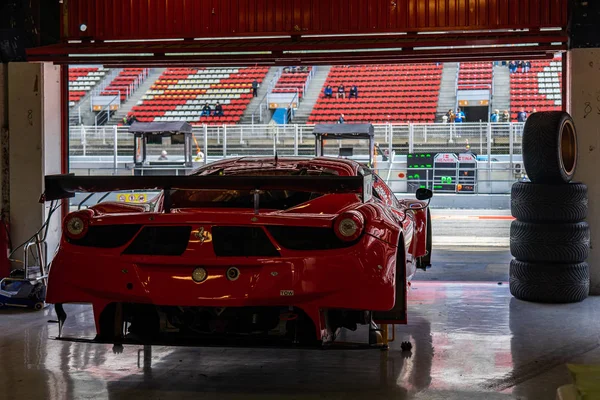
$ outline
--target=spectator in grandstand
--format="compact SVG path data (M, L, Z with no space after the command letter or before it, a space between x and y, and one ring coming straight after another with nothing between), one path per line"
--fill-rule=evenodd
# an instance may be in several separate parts
M528 117L526 112L524 108L521 108L521 109L517 116L517 121L520 122L526 122L527 118Z
M344 124L345 122L344 114L341 114L338 120L338 124Z
M506 110L504 110L502 115L501 116L500 122L510 122L510 115L508 111Z
M338 86L338 91L336 97L337 98L339 99L341 95L345 100L345 88L343 84L342 84Z
M131 125L135 122L139 122L133 113L131 113L124 117L123 121L125 125Z
M525 63L524 61L524 73L528 73L531 69L531 63L530 61L526 61Z
M443 115L442 118L442 123L446 124L447 122L448 124L448 117L447 115Z
M215 106L214 115L215 116L224 116L223 108L221 104L218 101Z
M523 61L518 61L517 64L518 68L519 68L521 73L524 73L525 71L525 62Z
M332 98L333 90L331 86L329 85L325 88L324 92L324 96L327 98Z
M209 104L207 102L202 109L201 113L201 117L206 116L210 116L211 114L211 109Z
M257 80L255 79L252 83L253 97L258 97L258 89L259 85Z
M512 73L516 73L517 69L517 63L514 61L510 61L509 66L509 71L512 75Z
M452 110L451 109L444 115L446 115L449 122L453 122L454 120L454 114Z
M163 160L168 160L167 153L166 149L165 151L164 149L161 153L161 154L158 159L158 160L165 161Z
M350 90L349 95L349 99L354 98L358 99L358 89L356 85L353 85Z
M458 107L456 113L454 117L454 122L457 123L461 123L466 121L466 117L463 111L459 108Z
M496 109L491 115L490 120L490 122L496 123L494 122L499 122L500 117L499 112L500 111Z

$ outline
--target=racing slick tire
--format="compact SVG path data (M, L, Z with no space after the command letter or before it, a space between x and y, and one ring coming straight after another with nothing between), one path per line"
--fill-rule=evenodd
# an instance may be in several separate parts
M539 224L517 221L513 221L510 230L510 247L511 253L518 261L556 263L579 263L585 261L589 255L590 247L590 232L589 225L585 222L558 224Z
M522 222L554 222L565 223L582 221L586 219L588 212L588 190L586 185L582 183L574 183L558 185L536 184L524 182L517 182L512 186L511 193L511 212L513 217Z
M571 117L568 113L560 111L540 112L531 114L527 120L524 128L522 141L523 161L527 175L532 182L538 184L560 184L570 182L573 178L577 164L578 150L575 126Z
M512 260L510 264L510 276L509 285L511 294L517 299L534 302L549 303L570 303L582 301L589 296L589 267L587 263L559 264L530 263L516 260Z

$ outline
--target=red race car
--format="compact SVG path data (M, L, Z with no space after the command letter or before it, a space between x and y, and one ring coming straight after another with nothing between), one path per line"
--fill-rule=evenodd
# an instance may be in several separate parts
M341 328L356 329L358 324L366 324L375 329L377 323L406 323L406 301L407 283L418 268L428 268L431 255L431 226L426 200L432 196L430 190L420 189L415 200L397 200L388 186L367 167L350 160L320 157L316 158L250 158L228 159L204 166L189 176L96 177L64 175L46 177L45 201L72 197L75 192L102 192L141 189L161 189L160 194L147 204L103 203L67 215L64 221L62 242L50 268L47 301L55 304L61 325L66 317L62 304L67 303L92 303L98 341L113 342L133 337L148 343L163 343L171 338L194 340L205 337L275 337L302 343L328 343L333 341Z

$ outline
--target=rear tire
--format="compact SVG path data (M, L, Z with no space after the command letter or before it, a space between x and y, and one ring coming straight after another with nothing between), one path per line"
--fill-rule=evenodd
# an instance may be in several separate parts
M589 267L587 263L567 264L537 264L513 260L510 264L510 291L513 296L521 300L545 303L569 303L582 301L589 296Z
M583 262L588 258L590 249L590 230L588 224L584 222L565 224L536 224L517 221L513 221L510 230L510 247L511 253L517 260L529 262L562 263L578 263Z
M576 170L578 153L576 131L572 118L568 113L560 111L554 112L539 112L530 115L524 127L522 144L524 165L529 178L533 183L552 184L568 183L572 180Z
M122 304L110 303L101 311L99 322L99 332L97 335L95 340L102 342L114 343L122 341L123 337Z
M523 222L560 222L565 223L574 222L578 222L586 219L588 212L588 193L587 186L581 183L575 183L556 185L536 184L519 182L512 185L511 196L511 212L513 217Z

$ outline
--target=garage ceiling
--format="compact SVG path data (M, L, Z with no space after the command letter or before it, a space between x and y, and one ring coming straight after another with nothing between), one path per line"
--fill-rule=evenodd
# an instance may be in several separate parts
M63 64L99 63L121 65L162 65L170 63L201 65L278 65L449 61L471 59L541 58L566 49L568 37L566 30L568 17L567 0L262 0L62 0L62 44L28 50L28 59L32 61L51 61Z

